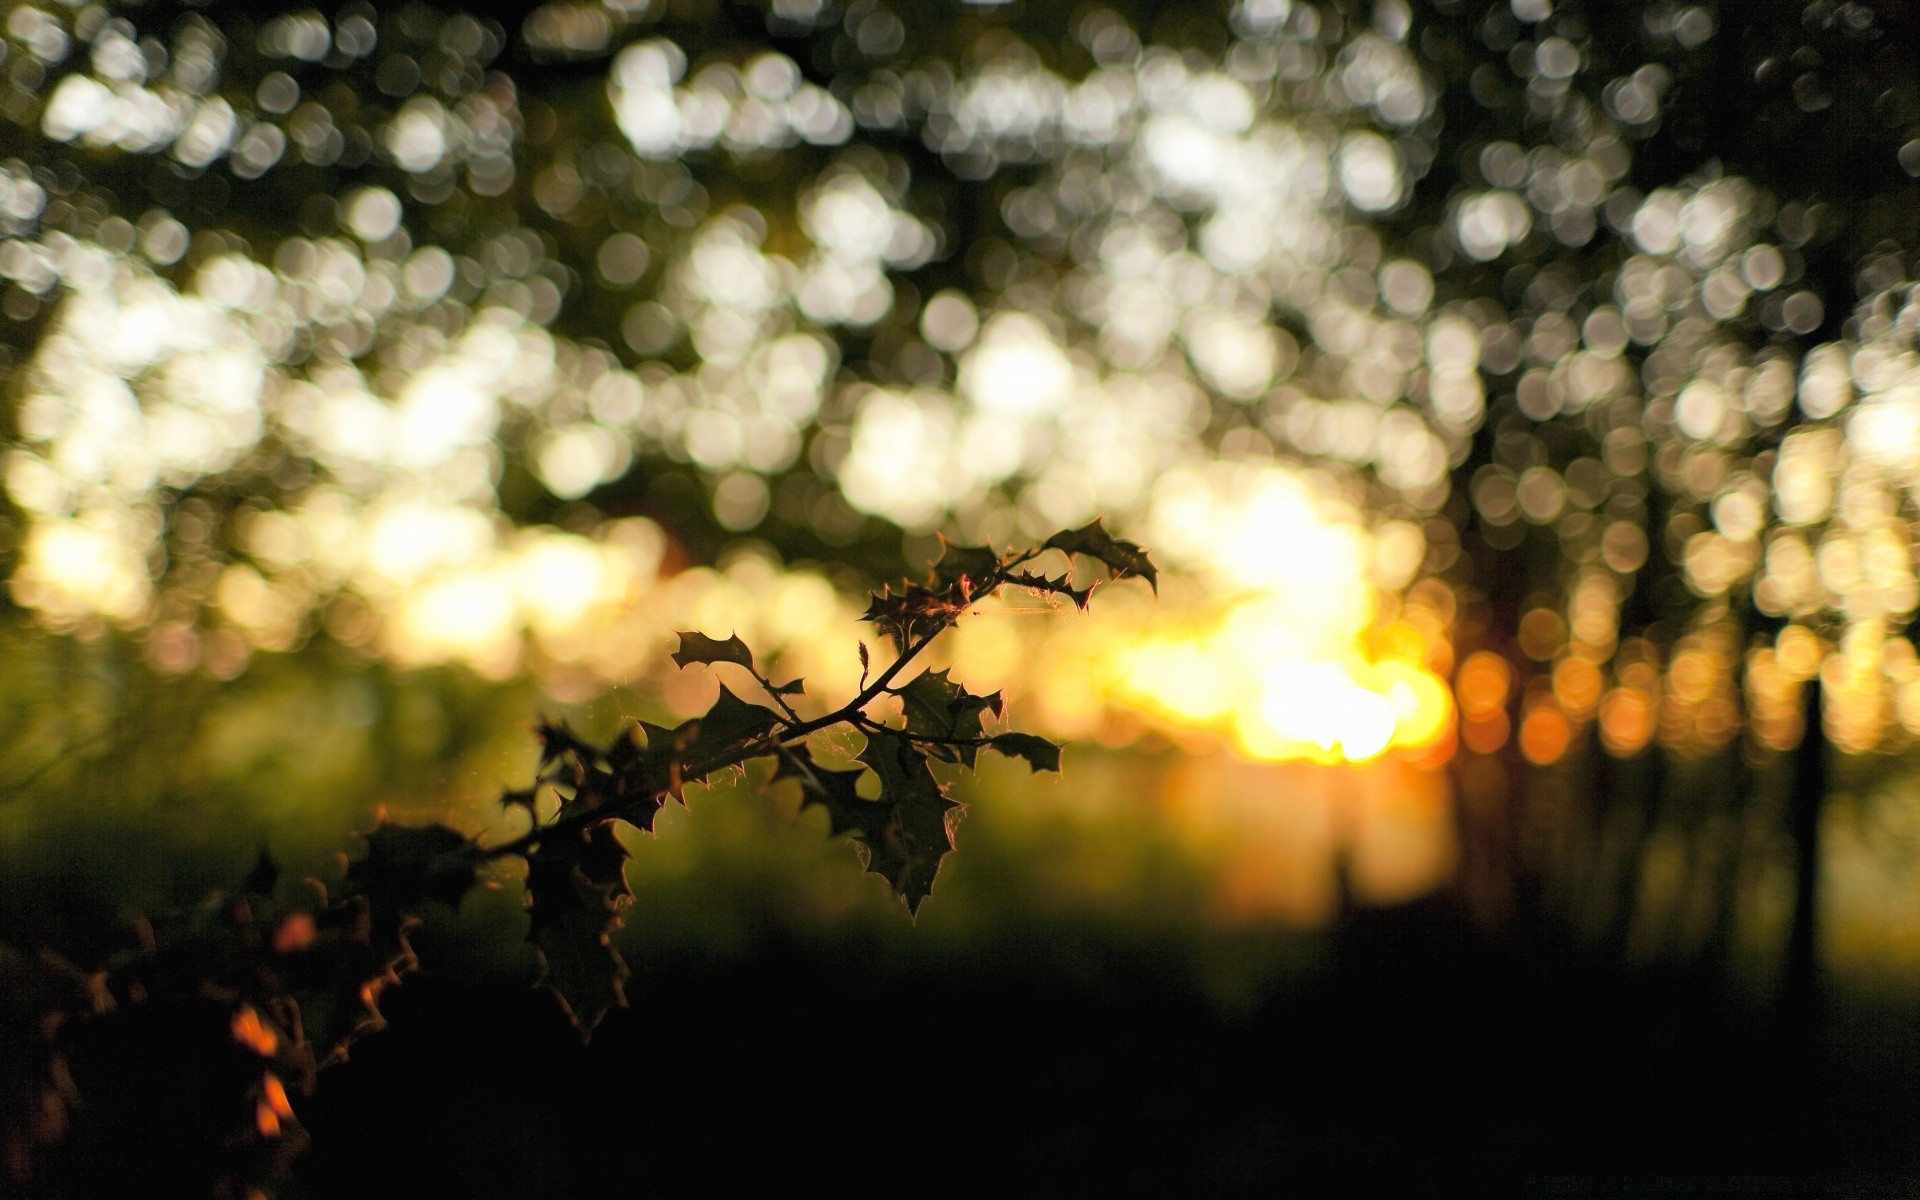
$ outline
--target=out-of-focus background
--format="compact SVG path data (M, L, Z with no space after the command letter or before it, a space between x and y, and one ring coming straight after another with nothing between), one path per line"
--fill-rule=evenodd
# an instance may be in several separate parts
M1067 744L1059 777L996 761L956 785L966 819L918 926L792 796L721 786L666 814L632 861L632 1010L581 1053L536 995L512 880L422 935L439 956L391 1002L397 1026L319 1092L303 1185L320 1195L602 1186L621 1160L553 1149L625 1136L605 1118L527 1132L540 1086L649 1092L662 1162L723 1173L725 1129L823 1164L855 1113L893 1156L915 1132L1020 1180L1105 1180L1131 1155L1163 1186L1361 1179L1399 1169L1553 1182L1834 1169L1894 1180L1918 1169L1920 970L1920 663L1913 646L1920 398L1912 256L1920 231L1920 24L1900 0L1775 5L1484 0L1117 0L564 0L516 6L10 3L0 27L0 712L0 939L97 961L139 913L187 903L243 873L259 849L323 880L378 812L510 835L498 794L529 779L541 714L604 738L629 719L674 722L705 710L717 678L667 661L676 629L740 635L821 712L858 689L865 589L926 571L944 538L1005 548L1099 517L1162 565L1159 591L1116 583L1084 615L1022 593L984 604L932 656L974 691L1004 690L1011 724ZM445 1079L487 1037L507 1085ZM990 1120L963 1093L1005 1083Z

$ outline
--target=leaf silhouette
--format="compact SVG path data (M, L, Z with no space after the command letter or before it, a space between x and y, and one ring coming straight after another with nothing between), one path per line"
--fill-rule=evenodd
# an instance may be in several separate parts
M574 734L564 720L552 721L543 719L536 726L536 733L542 744L540 765L543 769L569 755L589 757L595 753L594 747Z
M1002 702L999 693L983 696L974 695L950 680L948 671L924 672L908 684L895 691L902 697L907 729L911 732L960 744L931 744L926 751L937 758L973 767L977 753L977 746L964 743L982 736L982 713L1001 714Z
M891 810L876 836L866 841L869 849L868 870L883 875L914 915L931 890L942 859L953 847L947 814L958 805L945 796L943 787L931 776L925 756L906 738L895 732L872 731L859 759L875 772L881 783L879 804Z
M1018 757L1026 760L1031 771L1059 771L1061 754L1059 746L1043 738L1023 733L1012 732L995 735L988 744L997 752L1009 757Z
M668 795L684 804L682 754L691 742L696 729L694 723L690 722L675 729L669 729L641 721L636 728L645 738L647 753L644 780L646 786L663 795ZM648 813L644 821L634 820L636 825L651 832L653 813Z
M964 609L966 597L958 595L958 588L937 590L909 584L897 594L889 587L874 595L862 619L873 623L901 650L950 625Z
M783 749L772 783L789 778L798 780L802 790L802 808L820 806L828 812L832 836L852 833L864 843L879 839L890 814L889 805L859 797L855 786L865 771L827 769L816 762L803 744Z
M670 794L676 779L671 749L654 753L651 739L645 749L635 735L647 726L635 725L624 728L604 752L590 747L583 751L570 751L561 761L563 778L570 779L570 794L564 790L556 821L577 820L595 812L610 810L641 828L651 829L652 821L666 794ZM676 745L670 734L661 745Z
M980 593L982 584L991 580L1002 564L1001 556L986 546L964 546L949 542L945 544L942 556L934 566L934 583L936 587L957 586L963 595L971 597Z
M682 668L696 664L733 663L754 670L750 648L735 634L723 640L717 640L695 631L678 632L679 648L670 658Z
M707 713L692 723L692 733L679 754L687 780L701 778L730 753L769 734L780 721L779 715L770 709L744 701L722 685L715 703Z
M537 948L542 964L541 984L555 992L584 1036L589 1036L608 1010L625 1004L624 984L630 973L610 939L619 926L632 894L624 876L627 854L610 820L536 844L527 854L526 896L530 923L528 939Z
M1069 577L1064 574L1056 578L1044 576L1038 573L1021 572L1008 575L1008 583L1037 591L1065 596L1072 600L1077 608L1084 610L1088 607L1092 592L1091 588L1074 588L1071 584Z
M439 901L457 909L464 895L477 883L478 852L469 838L439 823L416 827L387 823L365 834L367 854L348 868L347 878L351 888L366 897L373 907L376 922L387 917L416 912L428 901Z
M1044 547L1095 558L1106 565L1115 578L1134 576L1143 577L1157 593L1157 570L1142 547L1132 542L1113 538L1106 531L1101 520L1097 519L1080 529L1061 532L1048 539Z

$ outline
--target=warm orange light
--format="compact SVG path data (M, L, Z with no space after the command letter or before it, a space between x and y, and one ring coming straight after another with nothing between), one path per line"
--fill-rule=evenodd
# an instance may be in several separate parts
M285 1087L279 1078L270 1072L265 1074L262 1089L262 1100L274 1113L281 1117L292 1117L293 1111Z
M1569 715L1577 719L1583 719L1591 715L1598 706L1604 686L1604 679L1598 667L1586 659L1579 657L1568 657L1555 668L1553 679L1553 692L1556 700Z
M1418 630L1396 621L1369 637L1317 636L1263 599L1241 600L1218 612L1171 619L1157 614L1155 624L1117 621L1102 631L1097 613L1081 633L1071 628L1061 631L1062 652L1041 667L1043 706L1058 725L1067 714L1106 703L1137 710L1175 728L1219 730L1243 757L1268 762L1299 760L1327 764L1366 762L1392 751L1423 758L1450 733L1454 708L1450 690L1426 665L1432 648Z
M1675 656L1669 670L1669 684L1675 696L1686 703L1697 703L1704 700L1714 686L1719 667L1713 655L1702 649L1688 649Z
M1552 702L1535 705L1524 719L1520 732L1519 743L1523 756L1533 764L1543 766L1556 762L1567 752L1572 740L1572 727L1564 715Z
M281 1118L263 1098L256 1105L255 1119L257 1128L261 1136L267 1138L277 1137L281 1131Z
M1617 687L1608 693L1602 702L1600 712L1600 732L1603 743L1609 752L1618 757L1628 757L1641 751L1651 739L1655 726L1654 707L1646 693L1634 687Z
M1162 481L1146 534L1168 570L1158 608L1108 609L1060 627L1030 666L1041 726L1070 737L1092 733L1101 711L1141 714L1175 730L1205 730L1225 737L1241 757L1265 762L1362 763L1392 753L1423 760L1450 735L1454 704L1443 679L1432 672L1451 657L1446 634L1455 602L1443 584L1431 581L1399 595L1419 561L1417 529L1369 530L1361 515L1311 477L1272 464L1220 463L1172 472ZM996 677L995 685L1019 689L1019 679ZM956 668L968 672L973 664L963 652Z
M274 1030L262 1020L256 1010L251 1005L242 1005L232 1018L231 1032L235 1041L264 1057L270 1057L278 1051L278 1037Z
M304 912L296 912L287 916L274 931L272 945L277 954L293 954L309 949L316 935L316 926L313 916Z
M1160 641L1144 643L1132 649L1125 657L1123 669L1128 687L1156 698L1176 718L1189 723L1205 723L1224 717L1232 702L1225 671L1216 655L1201 641Z
M1384 662L1375 669L1376 683L1395 715L1397 726L1394 741L1397 746L1410 751L1424 751L1444 740L1451 727L1454 708L1452 697L1442 680L1425 670L1408 663Z
M1251 758L1273 761L1298 758L1327 762L1359 762L1379 755L1392 743L1396 727L1394 710L1384 697L1360 685L1349 671L1334 663L1280 664L1264 674L1258 703L1234 713L1234 732L1240 749Z
M1512 683L1511 669L1502 657L1490 651L1480 651L1470 656L1460 668L1457 687L1461 710L1470 722L1483 723L1490 721L1495 713L1503 713Z
M1410 663L1425 663L1430 656L1427 641L1418 629L1402 621L1396 621L1379 630L1373 638L1374 653L1382 660L1392 660Z

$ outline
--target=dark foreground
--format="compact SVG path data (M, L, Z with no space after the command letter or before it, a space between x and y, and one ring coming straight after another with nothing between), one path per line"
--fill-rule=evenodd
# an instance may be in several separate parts
M742 959L653 963L634 981L632 1009L614 1014L584 1049L543 994L422 974L390 995L391 1029L367 1040L298 1108L314 1140L287 1195L306 1198L770 1195L829 1187L887 1195L1183 1195L1920 1196L1920 1003L1903 1010L1827 997L1820 1039L1812 1044L1779 1012L1677 973L1624 971L1478 937L1436 906L1355 918L1307 965L1243 1011L1223 1012L1148 951L1050 953L1045 941L970 963L902 964L871 947L769 947ZM86 1153L99 1194L151 1196L170 1157L165 1087L159 1106ZM114 1056L121 1079L166 1066Z

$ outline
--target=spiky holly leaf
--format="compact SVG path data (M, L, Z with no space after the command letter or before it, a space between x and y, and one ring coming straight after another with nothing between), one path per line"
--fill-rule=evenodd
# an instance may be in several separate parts
M851 833L865 844L880 840L891 812L889 805L859 797L856 784L865 772L861 770L836 770L819 766L804 745L782 748L773 782L791 778L797 780L802 788L802 809L817 806L827 810L832 836Z
M345 901L353 920L347 941L361 944L374 972L367 975L365 963L356 969L358 1001L366 1013L357 1012L353 1000L342 994L337 1032L342 1044L367 1028L377 1028L381 1022L376 1002L379 991L416 967L417 961L407 935L429 903L438 902L457 909L464 895L476 885L481 858L476 844L456 831L439 824L415 827L386 823L363 835L367 843L367 854L347 868ZM349 955L357 960L363 952L353 949Z
M894 690L902 699L907 729L911 732L955 744L934 743L927 746L927 752L945 761L958 762L970 768L974 765L978 746L969 743L982 735L982 713L991 712L997 716L1003 711L1000 693L981 696L971 694L962 686L950 680L948 671L937 672L924 672L906 685Z
M683 749L692 736L692 731L688 725L669 728L642 721L637 723L637 729L643 737L646 750L654 757L669 757Z
M579 898L564 914L535 926L529 937L537 950L543 967L539 985L553 991L584 1038L589 1036L610 1009L625 1006L624 983L631 973L605 931L605 901L576 877L550 882L549 895L564 887L574 887Z
M1088 607L1092 592L1092 588L1074 588L1066 575L1055 578L1036 573L1022 572L1007 576L1007 583L1037 591L1065 596L1072 600L1077 608L1084 610Z
M712 708L693 723L692 735L680 753L685 779L699 779L725 759L749 744L768 735L780 721L779 715L772 710L742 700L723 685Z
M653 819L677 781L677 767L669 753L655 753L650 746L643 748L637 738L641 727L637 725L625 728L609 748L605 760L610 775L602 804L614 807L621 818L643 829L651 831Z
M643 784L657 794L669 795L684 804L682 755L691 743L696 731L696 723L690 721L674 730L640 721L638 731L645 736L646 748ZM652 814L648 814L645 822L633 821L651 832Z
M608 747L603 756L610 770L617 774L629 773L645 756L645 750L639 738L639 726L636 722L624 725Z
M601 808L607 791L612 787L611 775L596 764L586 764L580 775L579 783L569 792L563 789L559 807L555 815L556 822L580 819Z
M1106 565L1115 578L1134 576L1144 578L1157 593L1157 570L1142 547L1132 542L1113 538L1106 531L1101 520L1097 519L1080 529L1057 533L1045 543L1045 548L1094 557Z
M868 843L869 855L868 870L882 875L914 915L932 888L942 858L953 848L947 814L958 805L945 796L943 787L932 776L925 756L907 739L896 732L870 732L867 745L859 757L879 778L881 789L878 803L892 810L878 834Z
M541 985L555 992L585 1038L611 1008L625 1005L624 984L630 973L611 941L632 895L625 878L626 851L609 821L538 843L527 852L526 896L530 923L528 939L538 950L542 966Z
M804 680L797 678L785 684L772 684L770 681L767 685L769 691L776 696L796 696L804 694Z
M543 769L565 757L581 757L590 758L596 753L595 748L575 735L564 720L556 721L542 719L536 726L536 733L542 744L540 765Z
M679 648L671 657L676 664L683 668L695 664L733 663L753 671L753 662L750 648L735 634L723 640L717 640L695 631L678 632Z
M1021 733L1003 733L993 737L989 743L990 747L1004 756L1024 758L1032 771L1060 771L1061 750L1058 745L1037 736Z
M605 809L643 828L652 828L654 815L673 782L672 764L640 746L635 735L640 726L629 726L619 732L605 751L593 751L591 759L572 754L565 759L570 769L570 785L562 785L561 808L554 820L576 820Z
M386 925L377 937L372 907L364 895L352 895L315 913L316 935L305 952L277 967L298 1007L300 1026L321 1065L345 1060L352 1042L386 1026L378 1001L385 989L416 968L418 960L407 937L413 919L403 918Z
M872 602L861 618L875 624L901 650L951 625L965 607L966 599L957 595L957 589L935 590L910 584L897 594L888 588L872 597Z
M480 858L475 843L457 831L438 823L416 827L387 823L365 834L367 854L348 868L347 879L351 890L365 896L373 907L376 923L390 915L417 912L427 901L437 901L457 908L465 894L475 886Z
M939 588L956 587L963 596L970 597L978 595L988 588L1002 565L1002 557L987 546L965 546L945 542L943 553L934 568L934 585Z

